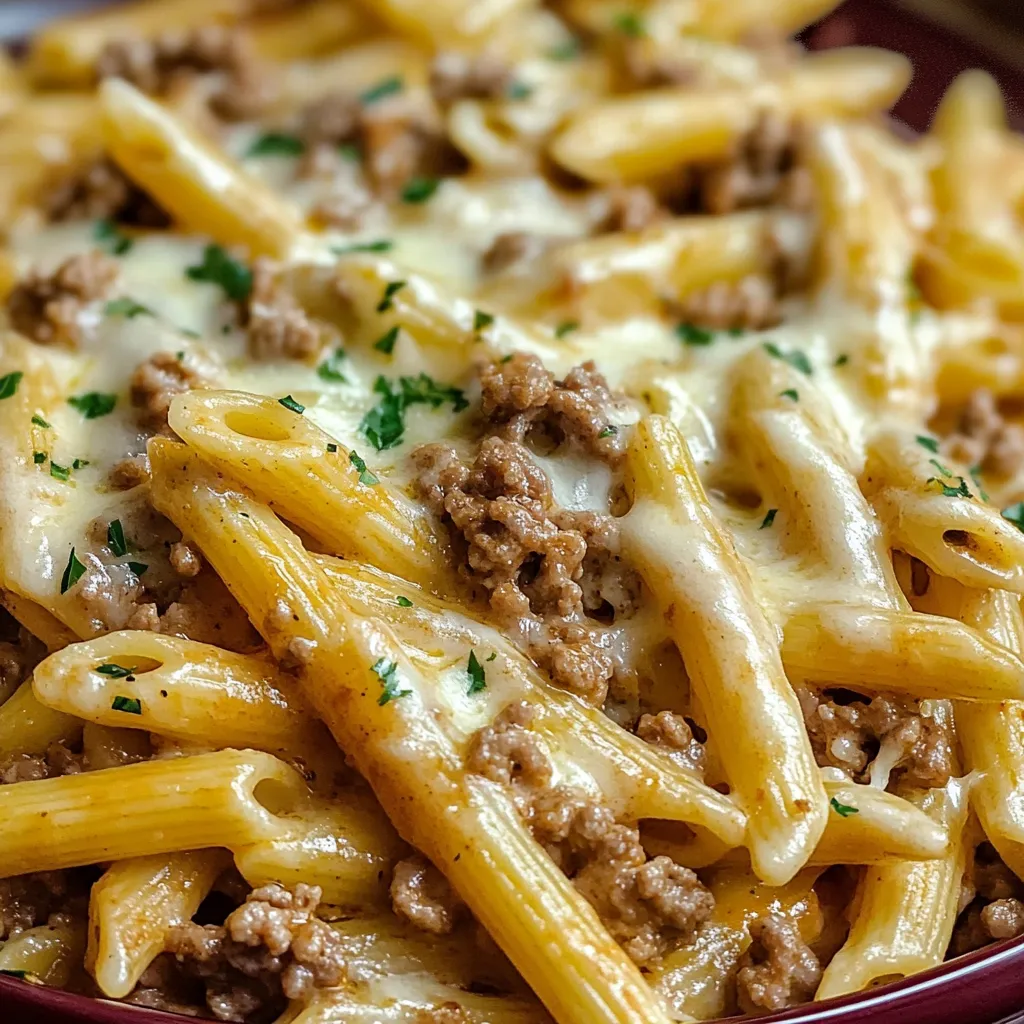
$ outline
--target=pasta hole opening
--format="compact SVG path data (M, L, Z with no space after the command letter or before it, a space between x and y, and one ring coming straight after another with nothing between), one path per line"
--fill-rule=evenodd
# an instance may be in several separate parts
M258 782L252 792L254 799L269 813L276 816L286 815L294 811L297 803L295 787L281 780L268 778Z
M290 436L288 431L274 422L264 414L241 410L232 410L225 415L224 420L226 426L234 432L248 438L258 440L278 442L288 440Z
M978 545L972 534L966 531L953 529L944 531L942 538L944 542L951 547L964 550L970 550L977 549Z

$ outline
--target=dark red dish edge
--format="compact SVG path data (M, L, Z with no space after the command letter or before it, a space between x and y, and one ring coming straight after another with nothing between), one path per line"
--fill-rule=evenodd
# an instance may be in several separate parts
M796 1021L811 1024L1024 1024L1024 941L1024 936L987 948L881 988L756 1019L759 1024ZM848 0L835 13L803 34L802 39L813 50L853 44L881 46L906 53L914 62L914 81L895 109L896 116L916 130L925 130L944 89L960 71L980 65L994 73L1007 98L1011 122L1017 130L1024 130L1024 79L1019 70L1006 67L984 50L885 0ZM185 1020L179 1016L101 999L93 999L0 976L0 1024L151 1024Z

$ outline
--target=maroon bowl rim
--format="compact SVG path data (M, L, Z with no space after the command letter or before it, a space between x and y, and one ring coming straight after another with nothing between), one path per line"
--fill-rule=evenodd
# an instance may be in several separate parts
M871 1021L892 1024L902 1018L910 1024L926 1020L935 1024L947 1021L963 1024L1024 1024L1024 935L982 949L885 986L753 1019L758 1024L799 1021L803 1024L866 1024ZM0 976L0 1006L5 1012L4 1020L61 1021L82 1024L149 1024L196 1019L102 998L90 997ZM928 1017L915 1015L926 1003L931 1007Z

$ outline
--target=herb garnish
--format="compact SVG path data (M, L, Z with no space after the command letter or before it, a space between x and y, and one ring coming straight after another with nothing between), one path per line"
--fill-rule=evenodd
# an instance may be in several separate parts
M836 813L845 818L853 814L860 813L858 808L843 804L836 798L833 797L830 800L830 806Z
M373 349L389 355L393 353L393 350L399 334L400 329L399 325L394 325L380 338L373 344Z
M141 577L149 568L148 564L132 561L128 561L126 564L132 573L134 573L137 577Z
M63 573L60 585L60 592L62 595L75 585L86 571L86 567L76 556L75 548L72 547L67 564Z
M412 694L411 690L400 690L400 682L397 676L397 665L388 659L382 657L371 667L371 671L375 673L383 684L383 690L377 702L382 707L392 700Z
M618 426L610 424L606 426L599 432L598 437L600 439L615 435L618 433Z
M472 695L478 693L486 688L485 670L477 658L474 650L471 650L468 660L467 671L469 682L467 694Z
M336 348L317 368L317 376L324 381L347 383L347 379L339 367L347 357L343 348Z
M300 156L305 150L305 144L300 138L288 134L276 132L266 132L258 137L252 144L245 154L246 158L269 156Z
M349 455L350 463L356 468L359 473L359 482L367 486L372 486L379 483L379 478L371 471L367 467L366 463L358 454L355 450L350 450Z
M326 449L328 453L334 453L338 451L338 444L331 442L327 444Z
M96 667L95 671L101 674L114 678L127 678L131 679L136 670L135 666L127 667L114 663L105 663Z
M623 34L631 38L639 38L645 35L646 29L640 14L634 11L628 11L618 14L614 19L613 24L616 29Z
M845 365L849 362L849 354L840 354L835 360L833 364L834 367L841 367Z
M939 442L937 439L930 437L921 435L917 435L915 439L918 444L934 454L937 454L939 450Z
M385 79L361 93L359 99L362 104L369 105L389 96L402 91L404 87L403 79L396 75Z
M704 346L709 345L714 341L714 336L712 332L688 322L682 322L676 326L675 331L676 335L686 344L692 346Z
M430 199L436 191L440 183L439 179L427 177L413 177L406 184L401 193L402 201L412 204L422 203Z
M405 596L400 595L396 597L396 603L401 607L409 608L413 606L413 602Z
M107 219L97 221L93 231L93 236L96 241L102 244L107 251L116 256L122 256L128 253L134 245L134 240L123 234L114 222Z
M779 393L779 397L785 397L795 402L799 401L799 392L795 389L792 388L783 390Z
M33 460L34 464L39 465L45 463L47 456L46 452L36 451L33 454Z
M572 60L578 57L581 51L581 43L579 39L573 36L561 43L553 47L546 51L546 55L550 60L559 62Z
M1001 511L1002 517L1013 524L1024 533L1024 501L1009 506Z
M291 411L301 415L305 410L305 406L297 402L290 394L278 399L278 403Z
M98 392L94 391L71 397L67 400L69 405L73 407L87 419L95 419L107 415L114 410L117 400L116 394Z
M355 253L381 253L390 251L394 245L393 241L386 239L380 239L370 242L354 243L344 246L331 247L331 251L336 255L343 255Z
M379 402L365 414L360 425L361 430L377 451L384 450L399 444L402 439L405 427L404 418L405 410L412 404L427 404L435 409L446 402L452 402L453 412L459 412L469 405L462 390L451 386L439 385L424 372L417 377L400 377L397 389L384 376L378 376L373 387L374 392L382 396Z
M767 512L759 528L760 529L765 529L771 527L775 519L778 512L778 508L770 508Z
M560 322L555 328L555 336L560 339L573 332L579 329L580 325L578 321L569 320Z
M225 249L215 244L210 244L205 247L202 262L198 265L186 268L186 275L190 280L213 283L220 286L229 299L239 302L246 300L252 291L253 281L252 271L244 264L232 258Z
M377 313L385 312L393 308L393 299L396 293L404 287L407 282L403 280L388 282L386 285L381 299L376 308Z
M70 467L61 466L55 463L51 460L49 469L51 477L62 481L66 481L69 479L71 470Z
M133 319L141 315L155 316L153 310L130 297L124 296L107 302L104 307L104 313L108 316L121 316L127 319Z
M493 315L481 310L477 309L474 311L473 332L479 332L492 325L495 319Z
M142 713L141 701L136 698L132 698L120 695L116 695L113 699L111 706L112 710L138 715Z
M771 356L787 363L795 369L807 375L811 375L813 371L811 364L805 353L796 349L786 352L775 343L770 341L764 343L763 347Z
M107 537L107 543L109 548L113 555L120 557L127 553L127 545L121 521L119 519L115 519L108 524Z
M525 82L515 81L510 84L506 90L506 97L511 100L518 101L524 100L530 97L534 91L534 87Z
M34 414L31 419L31 423L42 428L47 429L51 428L51 424L45 420L40 414Z
M17 391L21 381L24 375L22 371L14 371L0 377L0 400L12 397Z

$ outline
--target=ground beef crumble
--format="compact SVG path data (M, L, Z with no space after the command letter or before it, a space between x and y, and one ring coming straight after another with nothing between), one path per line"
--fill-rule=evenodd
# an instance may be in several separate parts
M275 262L266 258L258 258L253 265L253 287L243 313L250 355L255 359L263 361L279 359L313 360L323 347L325 338L324 328L309 318L290 290L283 286L279 278L279 267Z
M424 857L419 855L399 861L395 866L390 892L394 912L422 930L434 935L449 934L466 911L465 906L452 890L443 875Z
M46 191L43 204L49 221L57 222L78 219L106 219L126 224L153 229L166 228L170 223L170 217L151 196L135 184L110 159L102 158L76 171Z
M751 274L735 282L719 281L705 288L691 293L680 301L672 300L666 303L668 313L673 319L713 330L761 330L775 326L782 321L778 284L764 274Z
M751 945L740 959L736 979L737 995L740 1008L744 1013L753 1014L777 1011L806 1002L812 998L821 978L821 970L818 959L801 937L798 923L780 915L770 915L756 920L749 925Z
M1024 885L1002 860L990 843L982 842L975 851L973 869L963 880L961 899L961 913L956 924L947 955L953 957L967 953L996 941L1016 937L1024 933Z
M952 741L947 728L935 718L923 714L918 704L881 696L868 699L855 695L853 700L846 700L847 694L833 694L844 698L842 703L804 687L798 687L797 691L808 732L819 766L840 768L857 783L869 781L873 762L881 747L895 747L898 754L888 781L900 780L910 785L930 788L945 785L952 773Z
M645 714L639 719L636 730L637 736L646 741L665 750L676 762L702 776L706 765L706 754L703 744L695 737L691 726L683 716L667 710L663 710L655 715Z
M120 271L117 261L97 251L71 256L51 273L45 273L37 268L31 270L21 279L8 296L6 307L12 328L43 345L58 344L76 347L82 339L84 327L82 315L88 304L107 297Z
M553 769L538 738L530 730L534 712L524 703L510 705L492 723L475 734L467 752L466 769L508 787L521 816L530 824L534 834L600 916L609 932L636 963L644 964L664 954L675 939L688 937L711 914L714 899L693 872L662 855L648 860L636 828L617 823L606 804L583 791L567 786L552 787Z
M273 882L250 892L244 903L229 914L222 925L201 925L190 923L170 929L166 939L166 948L189 973L205 981L207 1006L218 1021L244 1021L265 1004L280 1005L284 999L307 999L316 988L337 986L346 978L342 939L316 915L321 896L321 888L300 883L290 889Z
M142 424L153 431L168 431L167 415L173 398L192 389L211 386L214 379L210 368L201 364L198 356L188 353L158 352L138 365L132 376L130 384L131 403L139 410L139 419Z
M976 467L1002 478L1015 476L1024 466L1024 425L1005 421L993 392L981 387L972 394L961 414L956 430L945 439L945 449L951 457L967 466Z
M86 908L85 894L74 873L69 871L47 871L0 879L0 940L9 939L30 928L47 923L52 915L74 911L84 912Z
M447 105L462 99L489 99L500 98L507 90L512 80L510 70L501 59L494 54L487 53L471 55L455 51L444 51L436 56L431 67L429 84L433 95L440 104Z

